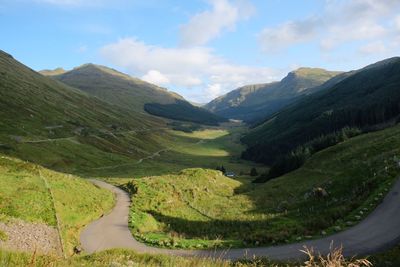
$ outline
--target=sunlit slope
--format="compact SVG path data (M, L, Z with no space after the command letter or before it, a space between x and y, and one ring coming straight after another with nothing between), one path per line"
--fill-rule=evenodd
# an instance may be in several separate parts
M68 255L72 254L73 247L79 244L79 234L82 228L87 224L109 210L113 204L113 197L112 193L106 190L98 188L89 182L74 176L64 174L52 171L36 165L12 158L0 156L0 221L6 221L12 224L14 219L19 219L27 222L42 223L55 227L59 227L65 250ZM59 220L58 225L56 219L56 213Z
M0 52L0 151L6 153L36 162L49 167L64 171L78 171L117 162L137 160L148 154L160 149L165 126L165 122L152 116L129 110L110 104L83 92L46 77L32 70L15 60L8 54Z

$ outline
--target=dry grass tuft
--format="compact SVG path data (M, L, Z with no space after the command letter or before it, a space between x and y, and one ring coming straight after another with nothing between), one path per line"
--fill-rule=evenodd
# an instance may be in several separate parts
M320 254L316 256L313 248L309 248L305 247L302 251L304 253L309 257L308 261L304 262L303 267L369 267L373 266L371 262L366 259L355 259L354 257L348 260L343 256L343 247L334 248L331 243L330 253L324 257Z

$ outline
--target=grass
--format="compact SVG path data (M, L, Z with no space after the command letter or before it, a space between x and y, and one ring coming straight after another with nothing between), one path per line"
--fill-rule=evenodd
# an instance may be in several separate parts
M55 172L33 164L25 162L12 158L0 156L0 217L2 221L9 221L13 218L17 218L25 221L42 223L57 227L56 212L60 221L60 230L64 244L64 249L67 255L71 255L73 251L73 247L79 244L79 238L80 230L87 224L109 210L113 205L113 196L111 192L99 188L84 180L74 176ZM52 197L46 186L43 178L46 179L54 197L54 207Z
M312 249L305 248L305 254L310 258L303 262L280 262L269 260L265 258L234 261L226 261L222 259L178 257L163 255L159 255L139 254L129 250L117 249L105 251L89 255L79 256L67 259L62 259L50 256L44 256L33 254L11 252L0 250L0 267L7 266L33 266L37 267L52 266L56 267L91 266L95 267L110 266L163 266L167 267L171 266L194 267L192 266L213 267L297 267L301 266L306 267L330 267L334 266L349 267L368 267L372 266L367 259L358 258L346 259L342 256L342 249L333 249L330 254L325 256L319 255L315 255Z
M375 267L395 267L400 266L400 245L398 245L393 248L383 252L379 253L376 254L371 257L370 258L371 263L372 262Z
M399 174L400 148L400 125L382 131L359 136L317 153L300 169L262 185L254 185L245 180L233 180L223 176L217 171L197 169L184 170L179 174L120 181L127 188L131 188L134 200L132 205L130 223L133 233L141 240L151 245L166 247L188 248L258 246L293 242L303 239L321 238L323 230L327 234L334 233L338 228L343 229L360 221L378 204ZM327 198L318 198L312 194L313 189L319 187L324 189L329 193Z
M99 267L108 266L178 266L187 267L192 266L215 267L224 267L233 266L230 262L219 260L196 258L192 258L174 257L162 255L155 255L139 254L132 251L120 249L115 249L90 255L73 257L68 259L63 259L55 257L23 253L11 252L0 250L0 267L13 266L28 266L43 267L47 266L60 267L87 266ZM239 264L238 266L246 266L248 265Z
M8 239L8 235L4 232L0 230L0 241L7 241Z
M205 168L214 169L218 166L224 165L227 170L235 172L243 178L247 178L251 168L256 167L259 172L263 172L267 170L266 166L243 160L240 159L240 153L244 149L239 140L240 136L244 130L243 126L238 127L229 127L224 129L218 128L209 128L187 133L170 130L165 130L163 134L154 135L152 138L155 143L162 143L163 152L151 159L143 160L139 165L136 160L129 160L119 157L115 157L115 161L109 165L100 159L99 162L104 162L103 166L109 166L99 170L89 170L83 174L86 176L90 176L110 178L117 178L114 182L121 178L129 178L133 177L137 178L156 175L175 174L186 168L200 167ZM151 156L155 151L160 151L160 147L151 147L143 157Z

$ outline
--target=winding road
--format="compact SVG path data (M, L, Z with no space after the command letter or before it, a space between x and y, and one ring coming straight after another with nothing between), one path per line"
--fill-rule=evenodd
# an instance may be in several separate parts
M309 248L313 247L315 251L326 255L330 250L330 246L332 242L336 246L344 245L344 256L365 255L383 250L391 247L397 244L400 240L400 180L398 180L379 206L365 219L355 226L345 231L317 240L311 240L292 244L268 247L216 250L176 250L151 247L137 241L133 238L128 227L128 220L130 201L129 195L124 191L114 186L104 182L96 180L92 180L93 183L100 187L113 191L116 195L116 204L111 213L88 225L81 234L81 243L85 251L89 253L115 248L127 248L132 249L140 253L159 254L164 254L180 256L193 256L235 260L241 258L266 257L277 260L286 260L303 258L305 256L301 251L305 245Z

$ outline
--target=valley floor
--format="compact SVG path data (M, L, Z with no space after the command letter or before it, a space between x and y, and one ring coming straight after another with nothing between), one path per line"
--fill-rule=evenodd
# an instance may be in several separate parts
M251 259L265 257L275 260L297 260L307 256L301 251L305 248L313 248L316 254L326 255L331 251L332 247L344 247L344 255L350 257L357 255L366 255L376 252L393 245L397 241L400 236L400 230L398 226L400 223L399 202L400 204L400 179L394 186L380 205L364 220L355 226L346 231L316 240L301 242L294 244L280 246L236 249L204 250L200 251L176 249L177 250L155 248L144 245L133 238L129 232L128 222L126 218L129 212L130 202L128 194L123 190L100 181L93 181L95 184L112 191L117 195L117 204L112 212L108 215L89 225L82 233L81 240L83 246L87 252L92 253L114 248L130 248L139 253L162 254L180 256L198 256L206 258L235 260L244 258ZM238 227L238 231L242 230Z
M195 254L194 249L229 248L230 258L236 258L244 254L240 247L250 247L258 255L265 255L265 251L253 247L276 245L323 238L325 247L329 235L334 234L341 240L341 234L335 234L350 227L363 227L362 220L378 206L398 176L400 156L400 126L359 136L317 153L300 169L261 185L250 183L255 178L248 175L253 166L260 173L267 171L268 167L241 160L240 155L243 147L238 140L245 129L239 125L229 125L222 128L213 128L187 133L164 129L154 129L158 133L145 132L145 137L157 142L138 149L137 156L125 156L116 152L98 153L77 137L56 140L49 142L21 142L14 144L17 149L10 154L26 153L27 159L34 159L34 155L38 156L36 162L56 170L78 174L83 177L100 179L121 187L130 193L132 201L129 212L129 229L137 239L149 245L162 248L177 249ZM64 243L63 248L70 255L78 242L77 238L82 228L89 222L106 213L113 203L112 194L96 187L81 179L49 170L5 155L2 159L0 195L0 222L15 218L30 222L38 222L57 228L57 213L61 218L61 236ZM230 179L214 169L223 165L225 169L236 173L236 177ZM130 138L141 139L140 133L124 133L121 145ZM322 188L328 193L327 197L321 198L313 194L315 188ZM55 197L53 201L42 178L46 178ZM375 224L363 230L372 234ZM61 165L59 160L66 155L70 158ZM298 251L299 247L284 244ZM305 241L311 245L319 241ZM160 248L148 248L156 251Z

